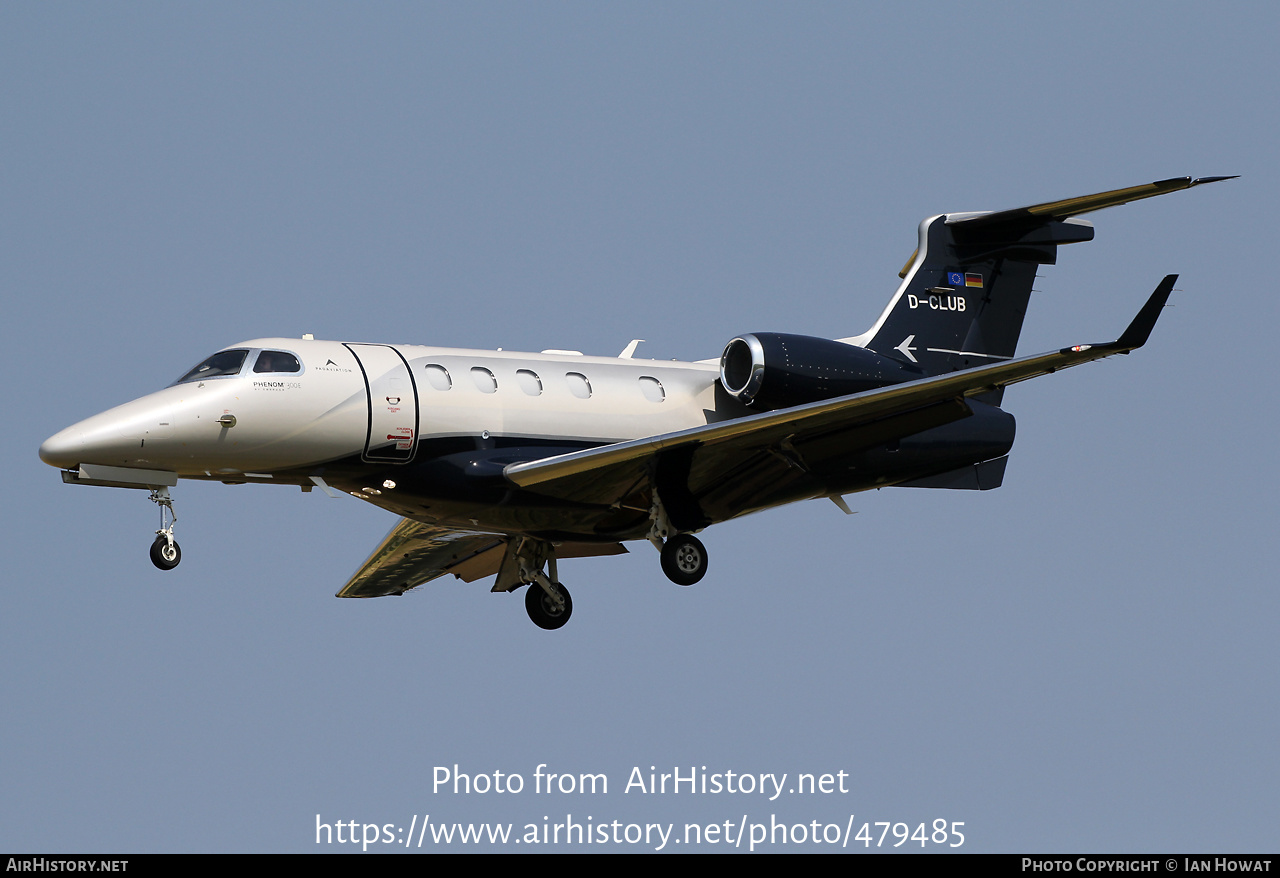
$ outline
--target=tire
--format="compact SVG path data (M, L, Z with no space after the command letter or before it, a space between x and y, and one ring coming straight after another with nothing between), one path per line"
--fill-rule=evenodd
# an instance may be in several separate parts
M682 586L688 586L699 582L707 572L708 556L705 547L698 539L688 534L681 534L667 540L661 552L661 565L664 573L673 582Z
M564 599L564 610L559 610L544 589L536 583L529 585L526 594L526 609L530 618L537 626L546 630L555 630L564 626L570 618L572 611L572 599L567 589L560 582L556 584Z
M171 570L179 565L181 558L181 549L175 540L171 547L167 538L161 535L156 538L150 549L150 557L153 564L161 570Z

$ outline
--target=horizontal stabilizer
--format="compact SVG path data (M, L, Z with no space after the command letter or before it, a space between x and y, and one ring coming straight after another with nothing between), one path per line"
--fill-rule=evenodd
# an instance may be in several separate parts
M950 224L974 228L986 226L1017 225L1036 225L1049 220L1060 220L1098 210L1193 187L1198 185L1236 178L1235 176L1189 177L1172 178L1147 184L1006 210L949 220Z

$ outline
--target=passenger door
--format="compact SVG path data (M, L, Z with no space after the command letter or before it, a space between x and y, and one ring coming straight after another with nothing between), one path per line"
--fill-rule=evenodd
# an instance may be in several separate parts
M345 345L356 357L364 375L368 401L368 430L362 459L369 462L408 463L414 458L418 433L418 400L416 383L406 360L394 347L388 345L351 343Z

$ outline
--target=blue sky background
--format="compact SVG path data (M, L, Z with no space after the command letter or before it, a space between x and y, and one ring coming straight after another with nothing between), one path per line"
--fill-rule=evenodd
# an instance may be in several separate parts
M1277 683L1275 298L1273 287L1279 15L1272 4L1068 4L269 4L7 4L0 8L0 239L8 476L0 599L0 850L40 852L315 851L315 818L406 826L415 813L441 821L733 821L964 821L967 851L1274 851L1280 817ZM622 557L564 563L577 612L562 632L536 630L515 598L449 578L401 598L342 602L331 597L394 521L375 507L272 487L183 484L175 491L184 563L165 575L146 559L158 515L141 492L65 486L35 455L41 440L73 422L163 386L218 347L265 335L615 354L636 337L643 357L713 358L736 333L765 330L845 337L866 330L892 293L922 217L946 211L998 209L1178 176L1242 175L1240 179L1093 214L1096 241L1064 248L1038 281L1019 351L1114 339L1164 273L1180 272L1179 292L1144 350L1017 386L1005 397L1020 426L1004 487L992 493L890 490L849 497L857 516L811 501L709 529L710 574L693 589L670 585L647 544ZM825 796L648 796L621 792L632 766L744 772L848 772L850 793ZM433 766L457 764L466 772L606 772L608 796L433 795Z

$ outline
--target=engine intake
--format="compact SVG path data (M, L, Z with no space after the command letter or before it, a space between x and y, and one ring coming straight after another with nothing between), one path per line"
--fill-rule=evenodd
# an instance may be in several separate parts
M861 347L828 339L781 333L753 333L736 337L728 343L721 357L720 376L724 389L742 403L761 410L777 409L864 391L923 377L923 372L908 365Z

